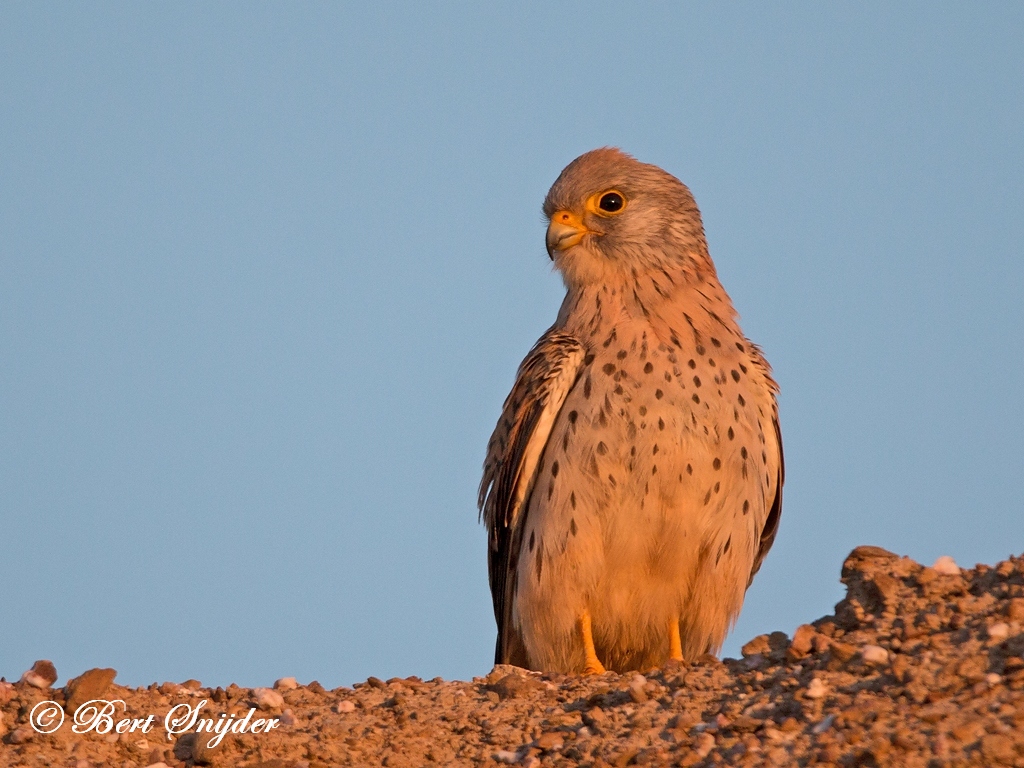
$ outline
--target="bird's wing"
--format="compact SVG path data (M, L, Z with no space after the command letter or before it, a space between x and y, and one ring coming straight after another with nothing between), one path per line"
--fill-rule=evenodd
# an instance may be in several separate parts
M498 632L495 662L528 666L525 651L511 621L518 553L529 499L542 455L558 413L584 366L585 350L581 342L571 335L552 329L543 335L520 365L514 386L504 404L502 414L489 442L478 500L481 516L487 528L489 541L488 560L490 586Z
M785 467L783 447L776 397L778 390L778 386L772 377L770 367L757 345L750 344L753 354L753 361L761 370L765 377L771 396L771 410L773 429L772 435L775 439L775 454L770 456L769 463L774 463L776 472L775 495L761 531L758 548L748 581L748 588L774 542L777 533L782 511L783 488L785 476Z

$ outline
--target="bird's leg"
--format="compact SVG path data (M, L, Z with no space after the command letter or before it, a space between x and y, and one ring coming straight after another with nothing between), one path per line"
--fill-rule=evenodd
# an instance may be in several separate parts
M683 658L678 618L673 618L670 623L669 630L670 647L669 656L669 660L683 662Z
M588 609L584 609L583 613L578 622L584 647L585 661L584 675L596 675L605 673L606 669L601 663L597 656L593 639L591 617Z

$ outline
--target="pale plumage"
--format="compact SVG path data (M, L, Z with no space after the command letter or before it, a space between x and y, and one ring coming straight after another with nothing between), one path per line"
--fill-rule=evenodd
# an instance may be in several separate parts
M699 212L688 189L671 175L611 148L583 154L564 170L547 195L548 251L566 282L567 294L555 323L524 360L489 445L480 492L481 513L488 530L490 580L498 631L496 662L564 672L641 669L718 650L741 607L744 594L774 538L781 512L783 461L775 395L777 389L759 349L744 337L708 254Z

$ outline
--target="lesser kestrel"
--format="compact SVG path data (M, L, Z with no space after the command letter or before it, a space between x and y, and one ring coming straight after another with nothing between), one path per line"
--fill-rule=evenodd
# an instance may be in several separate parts
M524 359L488 447L479 501L489 540L489 576L498 631L495 661L539 670L584 673L644 669L718 650L740 610L747 589L774 539L780 519L784 468L774 380L760 349L745 337L710 257L700 215L690 190L669 173L609 147L588 152L567 165L550 190L542 208L548 220L547 250L568 289L556 321Z

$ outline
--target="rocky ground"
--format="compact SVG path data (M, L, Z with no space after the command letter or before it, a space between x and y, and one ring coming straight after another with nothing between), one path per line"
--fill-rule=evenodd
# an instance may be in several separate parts
M961 572L947 557L929 568L876 547L860 547L842 565L847 595L832 614L792 632L758 636L745 645L741 660L703 658L646 673L582 678L528 673L513 667L499 667L472 682L410 679L377 680L333 690L281 680L272 689L206 688L194 680L135 689L116 685L113 670L90 670L59 691L48 687L57 677L51 666L40 662L18 684L0 683L0 766L244 766L263 768L454 765L587 766L667 765L1024 766L1024 557ZM79 710L84 733L74 733L71 715L51 734L38 733L32 726L54 728L63 709L71 712L88 699L124 700L108 721L101 710ZM164 718L173 707L181 732L168 741ZM228 734L194 732L203 719ZM187 717L204 700L195 724Z

